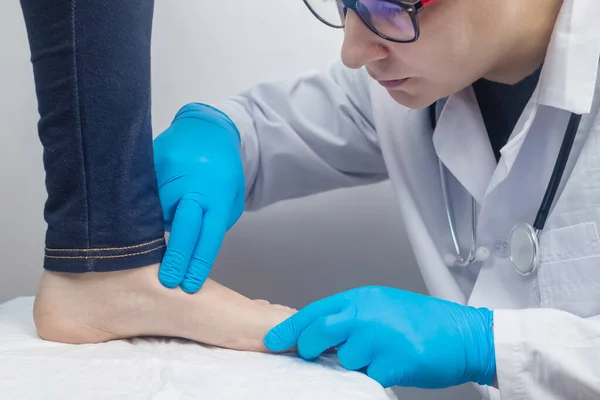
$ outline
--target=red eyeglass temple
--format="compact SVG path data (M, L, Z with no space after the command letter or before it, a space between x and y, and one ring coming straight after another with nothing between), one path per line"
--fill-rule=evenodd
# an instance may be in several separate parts
M422 4L425 5L429 4L427 3L432 3L436 0L422 0Z

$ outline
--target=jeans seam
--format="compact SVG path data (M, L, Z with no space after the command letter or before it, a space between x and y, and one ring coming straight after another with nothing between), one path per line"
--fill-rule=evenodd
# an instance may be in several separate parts
M88 251L102 251L121 250L125 250L137 248L147 246L159 242L161 242L165 239L161 238L152 241L136 245L128 246L124 247L102 248L97 248L75 249L53 248L46 247L45 250L49 251L58 252L81 251L83 252Z
M89 187L87 165L87 159L85 151L83 130L82 125L82 114L79 91L80 90L78 70L77 49L76 16L77 0L73 0L71 10L71 30L72 36L73 64L74 94L76 110L75 108L76 129L79 135L83 167L82 172L84 196L85 200L85 218L86 222L85 226L86 230L86 242L88 247L91 247L90 224L90 220ZM91 270L92 266L91 261L88 265L88 269Z
M157 247L141 252L134 253L122 255L100 256L52 256L46 255L45 258L54 259L86 259L90 260L99 259L112 259L129 257L147 254L160 249L166 247L166 245L162 245Z

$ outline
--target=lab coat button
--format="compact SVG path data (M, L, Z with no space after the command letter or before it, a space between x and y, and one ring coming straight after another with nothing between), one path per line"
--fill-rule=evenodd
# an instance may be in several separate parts
M494 246L494 251L497 256L501 258L505 258L509 257L509 245L508 240L504 239L500 240L495 241Z
M476 261L483 262L489 259L490 255L490 250L488 247L482 246L478 248L477 248L474 256Z

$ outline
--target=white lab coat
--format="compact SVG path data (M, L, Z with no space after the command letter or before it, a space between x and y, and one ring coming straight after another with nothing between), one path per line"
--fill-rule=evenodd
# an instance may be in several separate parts
M600 4L599 0L565 0L553 36L538 86L503 150L500 162L496 163L472 87L447 99L435 133L431 129L427 110L410 110L398 104L362 70L348 70L338 62L325 72L308 73L288 82L260 84L218 106L235 121L242 137L243 158L248 190L247 209L256 209L281 200L335 189L390 179L396 195L398 206L427 287L432 295L464 304L495 309L494 327L499 389L479 388L486 397L494 399L600 399L600 160L600 81L598 71L600 52ZM522 222L532 223L543 197L571 112L584 114L559 193L541 240L541 265L537 273L527 277L518 276L507 257L506 240L513 225ZM478 207L478 246L489 247L492 257L467 269L447 268L443 258L453 249L440 184L438 158L446 165L450 195L464 253L470 242L470 195L476 199Z

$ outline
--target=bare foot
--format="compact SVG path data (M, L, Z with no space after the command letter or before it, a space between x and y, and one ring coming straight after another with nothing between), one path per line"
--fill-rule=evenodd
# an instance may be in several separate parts
M263 343L264 335L273 327L293 314L295 310L282 306L270 304L264 300L256 301L247 298L211 280L207 281L199 292L191 295L179 289L165 289L158 280L158 265L148 267L119 272L79 274L65 274L45 271L36 298L34 309L34 318L39 335L46 340L73 344L96 343L119 339L144 336L179 337L215 346L238 350L268 352Z

